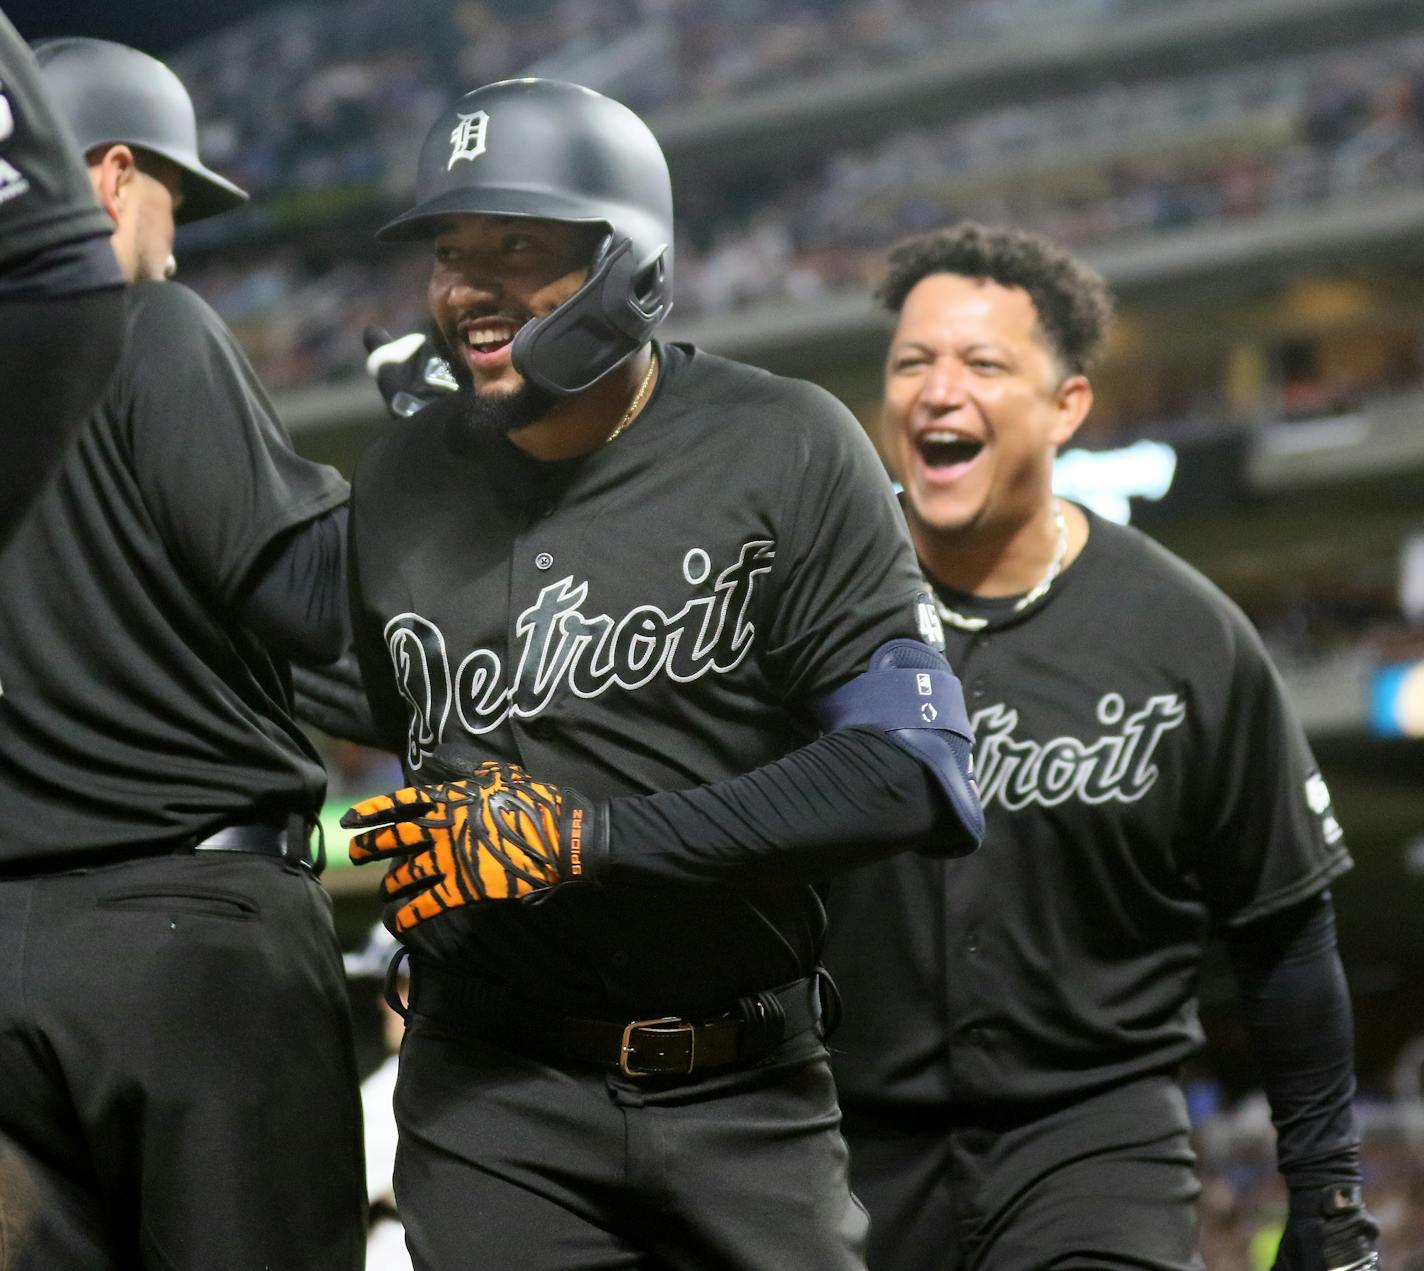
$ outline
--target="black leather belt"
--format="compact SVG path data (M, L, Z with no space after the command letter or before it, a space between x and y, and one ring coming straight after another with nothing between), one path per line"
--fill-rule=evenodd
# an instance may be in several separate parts
M684 1076L759 1060L784 1041L818 1026L821 1014L817 975L744 997L730 1009L707 1018L688 1019L672 1015L622 1021L541 1013L510 1003L506 995L486 982L445 972L417 962L412 971L411 1010L466 1028L503 1047L616 1068L629 1077Z
M72 853L37 862L10 864L0 863L0 879L19 879L73 872L80 872L164 856L212 851L235 852L274 856L306 868L319 877L325 866L325 852L320 823L297 812L284 824L265 822L245 822L226 825L201 838L196 835L158 847L147 844L127 852L102 850L90 853ZM314 860L309 845L308 826L315 826L317 852Z
M306 828L308 821L297 813L284 825L261 822L229 824L203 838L190 843L187 849L196 852L213 851L248 853L275 856L310 869L319 876L325 864L325 854L318 826L318 854L315 860L311 856Z

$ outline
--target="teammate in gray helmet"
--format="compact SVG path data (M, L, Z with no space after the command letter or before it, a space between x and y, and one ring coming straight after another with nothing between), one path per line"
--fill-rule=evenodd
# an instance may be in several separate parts
M646 1265L823 1271L864 1266L865 1215L852 1196L824 1040L834 1023L834 990L818 966L824 919L815 885L837 869L905 850L967 853L981 833L961 692L932 639L938 627L876 454L852 415L822 390L656 338L672 298L672 209L667 165L649 129L627 108L577 85L518 79L468 93L434 123L420 155L416 205L381 235L431 243L430 313L460 390L445 394L364 454L352 491L353 627L375 718L404 760L409 787L352 809L354 861L385 861L385 922L411 952L412 992L395 1103L401 1139L394 1183L415 1265L559 1269Z

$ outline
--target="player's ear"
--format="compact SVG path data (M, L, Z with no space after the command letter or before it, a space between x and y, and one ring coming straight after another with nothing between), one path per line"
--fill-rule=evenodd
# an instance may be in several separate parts
M1093 392L1090 381L1083 374L1072 374L1065 377L1057 387L1054 395L1055 413L1050 439L1055 446L1061 447L1070 440L1084 421L1091 409L1093 401Z
M100 205L117 226L120 222L121 214L133 192L133 184L138 171L133 153L127 145L118 143L93 149L87 156L89 175Z

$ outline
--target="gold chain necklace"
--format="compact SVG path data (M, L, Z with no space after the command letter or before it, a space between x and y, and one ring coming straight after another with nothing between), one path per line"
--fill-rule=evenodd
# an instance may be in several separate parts
M656 372L658 363L656 351L651 356L649 366L631 403L618 423L605 438L602 444L607 446L620 436L633 420L639 409Z
M1055 500L1053 510L1057 539L1053 555L1045 575L1034 587L1018 599L1011 609L1015 613L1023 610L1046 594L1061 571L1066 557L1068 538L1066 521L1060 501ZM972 632L982 630L988 623L988 619L963 615L948 606L938 594L931 589L942 621L946 622L960 630Z

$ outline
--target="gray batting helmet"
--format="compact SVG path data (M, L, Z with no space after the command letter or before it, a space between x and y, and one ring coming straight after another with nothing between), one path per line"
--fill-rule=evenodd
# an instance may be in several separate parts
M51 100L66 119L85 154L97 146L121 143L160 155L182 168L184 198L175 218L180 223L194 221L238 206L249 198L245 191L206 167L198 157L196 120L193 104L181 81L164 63L136 49L107 40L69 37L38 42L34 49Z
M513 363L524 377L559 396L583 392L645 345L671 308L673 226L671 184L665 157L648 126L628 108L589 89L560 81L529 78L498 82L468 93L439 117L426 136L418 163L416 205L384 226L376 236L384 242L431 238L453 214L472 213L537 218L607 227L582 288L549 315L524 324L510 349Z

